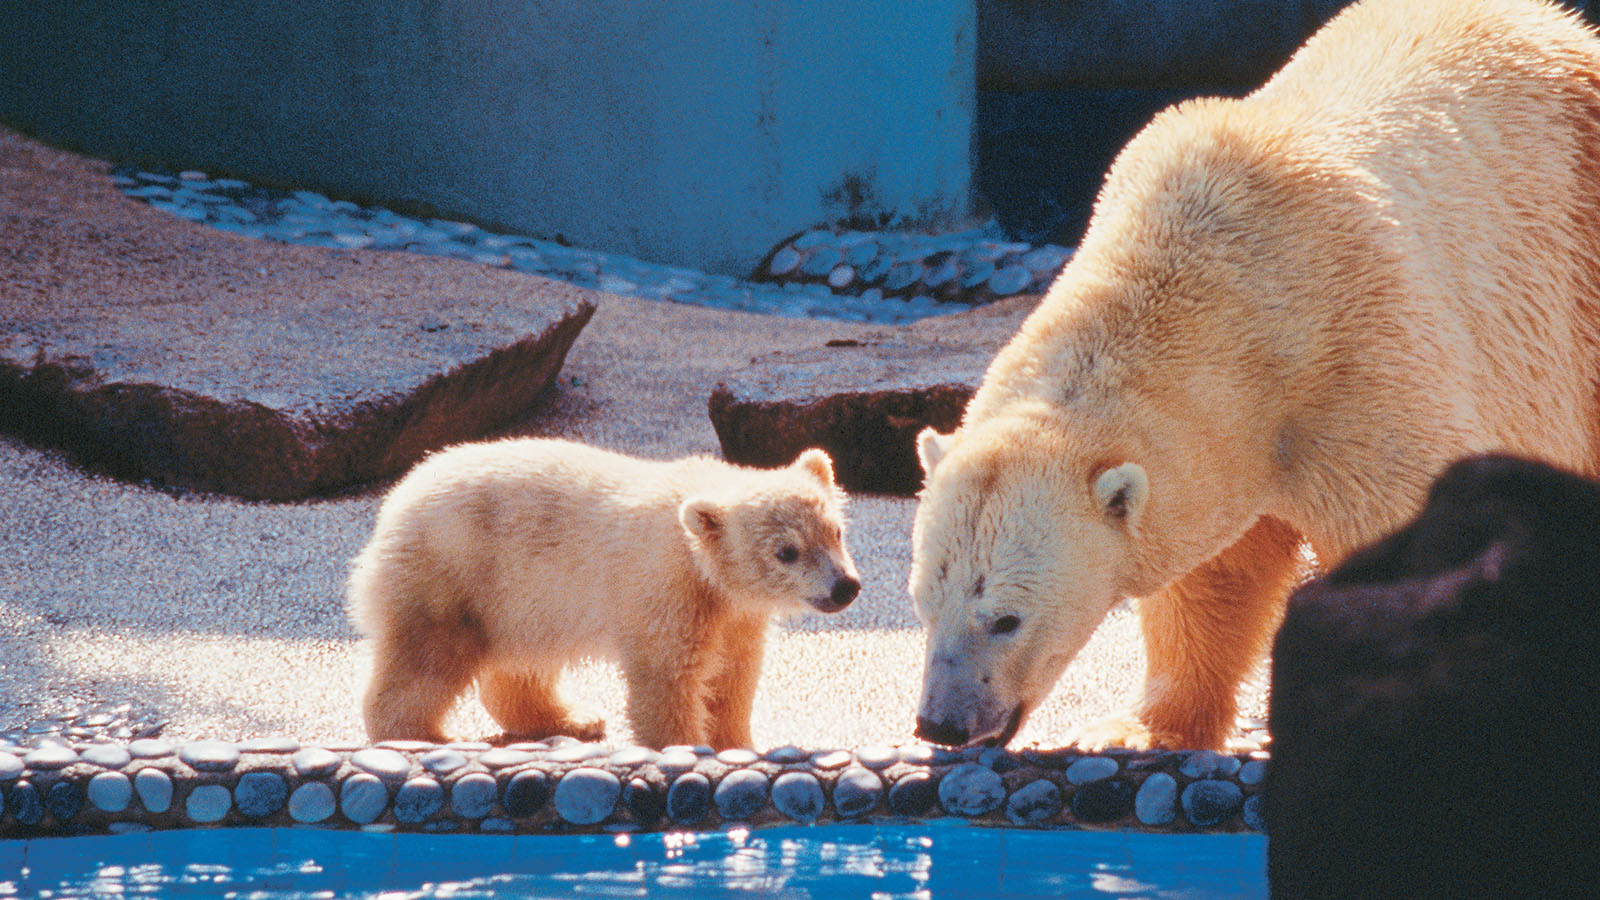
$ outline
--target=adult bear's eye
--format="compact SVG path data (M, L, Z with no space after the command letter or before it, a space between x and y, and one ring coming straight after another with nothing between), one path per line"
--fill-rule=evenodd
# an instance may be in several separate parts
M992 634L1007 634L1016 630L1020 625L1020 617L1008 614L996 619L991 625L990 630Z
M793 563L798 559L799 555L798 549L792 545L785 545L776 552L776 557L780 562L787 563Z

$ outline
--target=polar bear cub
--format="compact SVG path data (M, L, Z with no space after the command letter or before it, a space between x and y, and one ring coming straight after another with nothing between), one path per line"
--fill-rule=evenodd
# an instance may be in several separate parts
M650 462L560 439L511 439L455 446L426 458L392 489L381 505L373 538L353 562L348 599L351 618L371 643L372 667L362 706L369 738L443 741L442 719L475 679L485 708L510 738L567 734L591 740L604 736L604 722L575 716L555 691L563 666L586 655L618 661L628 686L627 713L637 742L645 745L708 744L718 749L751 746L750 714L768 626L775 613L842 610L859 593L859 575L844 543L843 495L824 450L806 450L788 467L766 470L740 467L707 457Z

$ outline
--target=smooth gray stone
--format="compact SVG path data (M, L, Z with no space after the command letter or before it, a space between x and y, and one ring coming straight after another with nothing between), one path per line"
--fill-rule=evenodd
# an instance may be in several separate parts
M153 768L142 768L134 775L134 786L142 805L146 811L155 814L166 813L171 807L174 790L172 779L165 771Z
M387 789L378 777L366 773L359 773L346 778L341 784L339 794L339 809L350 822L357 824L367 824L373 822L381 815L388 803L389 797Z
M297 822L309 824L322 822L332 816L336 809L334 794L330 786L322 782L309 782L301 785L294 790L289 799L288 810L291 817Z
M456 780L452 785L450 791L450 801L452 810L460 817L468 819L482 819L490 814L498 793L495 777L484 773L469 773Z
M1192 779L1210 778L1216 776L1228 777L1240 771L1241 763L1236 757L1223 755L1214 751L1205 750L1192 752L1188 754L1179 768L1180 774Z
M768 778L760 772L752 769L740 769L729 773L718 783L713 794L713 801L724 820L743 820L755 815L768 803Z
M668 791L666 809L671 819L684 824L692 824L701 821L708 811L711 800L711 781L702 773L694 772L682 776L673 781Z
M934 759L934 749L926 744L911 744L902 746L898 750L898 755L901 762L913 765L929 765Z
M1022 291L1032 284L1034 277L1030 271L1023 266L1012 264L999 269L988 280L989 289L998 296L1008 296Z
M44 817L45 805L37 787L25 780L17 783L11 791L9 801L11 817L19 824L32 826L40 823Z
M669 748L660 755L656 762L657 767L665 774L672 776L692 770L698 764L698 756L686 748Z
M1208 827L1226 820L1239 811L1243 800L1242 790L1232 782L1210 779L1192 782L1181 794L1180 803L1187 818L1197 827Z
M1071 257L1071 251L1057 245L1046 245L1034 249L1022 255L1017 262L1029 270L1036 278L1054 277Z
M131 742L128 746L128 750L131 756L136 759L156 759L170 756L174 751L173 745L165 741L154 739L141 739Z
M791 745L784 745L767 751L763 758L767 761L785 765L807 761L811 755L807 750Z
M8 752L0 752L0 781L11 781L21 777L25 769L24 763L20 757Z
M792 242L791 246L799 250L805 250L821 246L832 241L834 237L833 232L823 229L817 229L802 234Z
M1172 776L1165 773L1154 773L1147 777L1135 795L1134 805L1136 817L1143 824L1151 826L1162 826L1170 824L1176 817L1178 794L1177 782Z
M1267 762L1259 759L1252 759L1242 765L1238 773L1238 779L1241 784L1252 786L1261 783L1266 774Z
M44 807L59 825L70 825L81 811L83 802L83 793L77 782L69 780L62 780L50 785L44 796Z
M995 263L1005 256L1007 252L1003 246L992 241L982 241L961 251L960 255L963 261L970 265L976 265L984 263Z
M716 759L720 762L735 766L747 766L760 760L760 755L751 750L744 748L733 748L716 753Z
M974 761L999 773L1003 774L1017 766L1017 759L1002 747L985 747L978 750L977 757Z
M79 761L79 754L69 747L53 744L46 744L30 751L22 759L26 768L36 771L55 771Z
M506 814L514 818L524 818L537 814L545 805L553 793L549 776L544 771L537 769L526 769L517 773L508 780L501 798L501 804Z
M929 288L937 288L957 278L961 273L959 265L952 259L947 259L923 274L922 283Z
M924 271L921 263L898 263L889 270L883 282L883 289L887 292L897 292L905 289L916 283L922 276Z
M939 782L938 793L940 803L946 811L954 815L970 817L983 815L999 807L1006 800L1006 792L1000 775L988 768L975 763L963 763L947 771Z
M889 255L881 254L871 261L860 265L858 275L862 283L875 284L883 280L895 263Z
M418 760L425 770L437 776L445 776L467 765L468 760L464 753L449 748L441 748L428 752Z
M430 219L425 223L429 228L442 234L453 240L471 240L473 236L482 231L479 227L471 223L439 219Z
M1243 803L1241 815L1242 820L1246 826L1255 831L1265 833L1267 829L1264 817L1264 801L1260 795L1247 797Z
M877 808L885 794L882 779L874 772L861 766L853 766L840 773L833 790L834 808L841 818L851 818L866 814Z
M318 192L307 190L295 190L290 193L290 198L304 206L321 211L325 211L333 204L329 197Z
M1060 813L1063 807L1063 802L1059 787L1047 779L1037 779L1018 789L1007 800L1005 809L1008 820L1019 825L1035 825L1048 821Z
M797 269L803 259L802 255L791 247L783 247L774 253L768 267L769 274L775 276L782 276L791 274Z
M203 824L219 822L226 816L232 806L232 795L226 786L218 784L204 784L193 787L185 802L185 814L190 821Z
M869 769L878 770L886 768L899 760L899 755L895 747L884 745L870 745L857 748L855 752L855 758L859 764Z
M834 750L832 751L821 751L812 755L811 764L818 769L829 770L841 768L849 764L854 758L848 750Z
M102 772L89 779L86 790L89 801L97 808L105 812L116 813L125 810L131 801L133 793L133 783L123 772Z
M591 743L579 743L563 747L549 754L548 761L555 763L570 763L583 762L601 757L608 756L609 752L603 745Z
M643 746L633 746L620 749L611 754L607 761L609 765L621 768L633 768L655 762L660 758L660 754L651 748Z
M536 755L530 752L505 748L496 748L481 754L478 758L478 762L491 769L504 768L533 761L537 759Z
M835 248L819 248L812 253L800 267L801 274L816 277L825 276L843 262L843 254Z
M398 780L408 775L411 770L411 761L403 754L394 750L378 748L371 748L356 752L350 759L352 764L362 770L385 780Z
M858 268L866 266L878 258L880 254L880 245L869 238L848 248L845 254L845 262L854 267Z
M1111 777L1117 773L1119 765L1115 759L1101 756L1089 756L1077 760L1066 769L1066 777L1072 785L1081 785Z
M985 262L978 262L970 265L962 275L961 284L963 288L972 289L982 284L994 274L996 270L993 264Z
M291 763L298 774L303 777L314 778L324 777L337 769L342 761L339 755L327 749L318 747L309 747L295 753L291 758Z
M255 819L265 818L275 814L283 808L289 793L288 785L284 777L275 772L257 771L241 775L233 791L233 803L242 815Z
M809 773L796 771L780 774L771 785L771 798L773 805L780 813L797 822L808 824L815 821L824 807L825 797L823 789L817 778Z
M596 824L610 817L621 794L622 785L616 775L600 768L584 767L567 773L556 786L553 803L558 814L567 822L581 825Z
M186 764L198 771L209 772L225 772L232 771L239 761L241 754L234 744L222 741L197 741L183 744L178 751L179 758Z

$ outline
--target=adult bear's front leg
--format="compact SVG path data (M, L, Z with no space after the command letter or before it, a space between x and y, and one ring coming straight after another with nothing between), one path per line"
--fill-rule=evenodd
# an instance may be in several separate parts
M1301 535L1291 526L1276 518L1262 517L1237 543L1161 592L1139 601L1139 614L1148 659L1144 693L1133 712L1097 723L1081 731L1074 742L1089 749L1113 746L1178 749L1222 749L1235 726L1238 686L1262 657L1280 621L1288 595L1305 570Z

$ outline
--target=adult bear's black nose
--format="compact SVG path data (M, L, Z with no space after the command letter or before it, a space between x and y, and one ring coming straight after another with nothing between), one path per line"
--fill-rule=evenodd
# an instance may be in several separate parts
M859 593L860 583L855 577L845 576L836 581L831 592L831 599L835 608L842 608L850 604Z
M965 728L944 723L937 723L918 715L916 722L915 735L925 741L955 747L964 746L968 741L969 732Z

